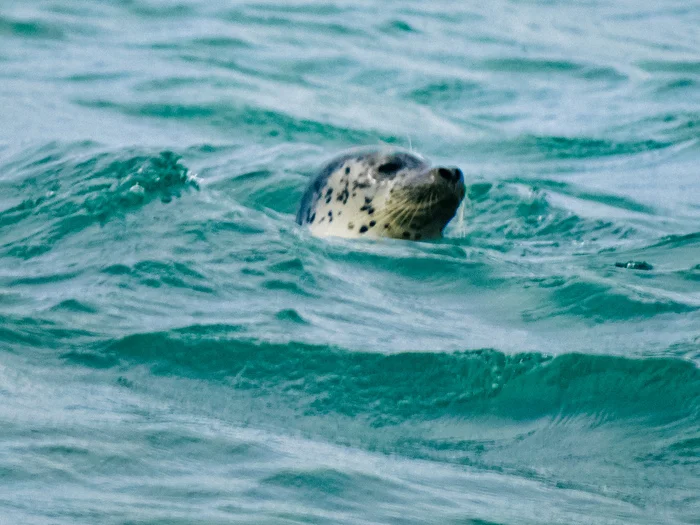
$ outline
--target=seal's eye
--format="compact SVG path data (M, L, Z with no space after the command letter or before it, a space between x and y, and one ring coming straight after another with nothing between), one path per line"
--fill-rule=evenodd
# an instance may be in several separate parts
M394 173L401 169L403 165L400 161L396 160L392 160L379 166L377 169L378 172L384 174L389 174Z

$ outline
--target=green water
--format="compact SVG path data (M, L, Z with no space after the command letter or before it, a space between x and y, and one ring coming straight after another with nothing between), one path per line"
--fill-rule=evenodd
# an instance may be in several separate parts
M496 1L492 2L231 2L132 0L6 0L0 4L0 523L15 524L317 524L700 524L700 5L697 1L631 2ZM382 144L399 145L464 170L468 199L439 242L315 239L293 221L301 192L318 167L346 147ZM618 267L645 261L647 269Z

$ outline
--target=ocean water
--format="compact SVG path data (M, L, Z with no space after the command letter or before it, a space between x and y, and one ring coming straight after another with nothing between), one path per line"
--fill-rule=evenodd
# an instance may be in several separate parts
M3 0L0 4L0 524L592 524L700 524L700 4L695 0L565 2L561 0L412 1ZM469 197L441 241L423 242L317 239L293 222L298 200L315 169L346 147L382 144L411 148L432 160L462 167Z

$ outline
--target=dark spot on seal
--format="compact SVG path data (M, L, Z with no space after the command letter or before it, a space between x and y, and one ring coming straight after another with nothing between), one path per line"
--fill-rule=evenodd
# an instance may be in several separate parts
M410 232L406 231L404 231L403 234L403 238L409 239L411 235Z
M348 229L350 229L350 230L354 229L354 223L350 222L348 224Z
M339 192L337 197L336 200L343 203L344 204L346 204L349 196L349 191L347 183L345 187L341 192Z
M371 205L373 198L364 196L366 197L364 199L365 203L360 209L360 211L367 211L370 216L373 212L374 214L374 209Z
M350 173L350 167L346 167L345 169L345 173L346 175Z
M370 185L370 184L366 182L353 181L353 190L360 189L365 189L371 186Z
M368 227L366 225L362 225L359 231L362 234L368 231Z
M313 214L309 215L311 216L307 219L309 221L307 222L313 223L315 221L316 215L314 212Z
M376 225L376 221L372 220L374 221L370 221L369 226L370 228L375 226Z
M330 187L327 191L325 196L325 200L326 204L329 204L331 200L333 192L333 189L331 188Z
M384 226L385 229L388 229L389 227L389 223L385 223Z
M332 210L330 210L328 211L329 223L333 221L333 214Z

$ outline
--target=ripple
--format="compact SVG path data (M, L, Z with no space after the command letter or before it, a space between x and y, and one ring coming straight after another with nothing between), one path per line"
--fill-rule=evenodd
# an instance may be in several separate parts
M3 228L2 245L8 255L28 259L44 254L53 249L57 243L70 236L96 225L103 225L112 218L137 209L155 199L168 202L189 188L197 187L196 181L190 176L186 167L179 163L179 157L170 152L163 152L158 157L134 156L123 160L107 154L99 154L77 162L63 159L54 155L27 164L23 181L6 188L7 193L24 195L25 199L20 204L0 212L0 224ZM33 173L40 167L44 170L39 175ZM35 222L37 226L29 227L26 222ZM11 224L18 228L13 231L7 229ZM44 167L49 164L53 165L49 170ZM36 196L26 198L28 193Z
M668 148L672 143L653 140L633 141L615 141L604 139L580 137L545 136L524 136L499 146L506 152L517 155L528 156L538 156L549 159L588 159L614 156L633 155Z
M8 35L23 38L27 38L51 40L61 40L65 38L65 32L60 26L36 20L18 20L4 17L0 17L0 36Z
M335 126L327 123L306 119L296 118L280 112L247 106L234 106L223 103L207 105L159 104L139 104L135 105L119 104L103 100L83 101L76 102L87 107L115 110L127 115L173 120L182 120L200 122L204 125L232 130L241 133L248 131L258 134L264 129L262 135L280 140L305 140L311 143L320 139L351 144L362 144L379 139L389 143L396 142L395 137L372 132Z
M650 292L621 287L611 284L580 279L572 279L563 285L553 288L544 305L536 309L523 312L524 318L531 321L562 315L580 316L597 323L612 323L628 320L638 320L670 313L686 313L698 310L700 305L687 304L654 295Z
M691 74L700 75L700 61L669 61L647 60L639 63L639 67L648 72L665 72L685 74Z
M515 58L502 58L500 59L491 59L482 61L482 67L495 71L506 71L514 73L529 73L550 74L560 72L569 72L582 70L583 66L574 62L563 60L541 59Z

